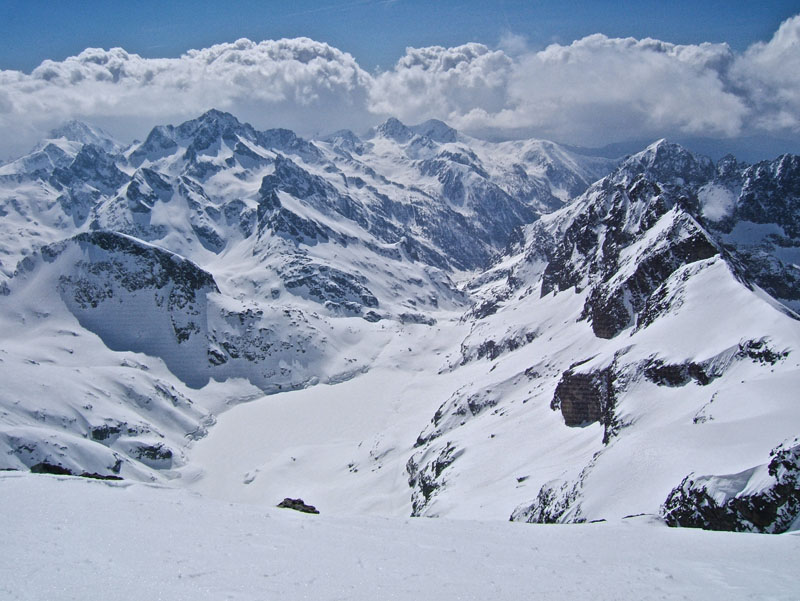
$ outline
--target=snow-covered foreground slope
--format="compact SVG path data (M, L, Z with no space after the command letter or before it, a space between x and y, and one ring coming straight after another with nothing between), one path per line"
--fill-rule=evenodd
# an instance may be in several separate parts
M4 473L0 477L0 500L6 517L0 542L0 598L11 600L59 601L113 598L119 600L159 599L200 601L273 599L331 601L447 599L513 601L522 599L561 600L749 599L796 600L800 591L796 576L796 560L800 552L800 535L763 536L670 529L643 518L580 526L561 526L363 517L339 518L306 515L287 510L216 501L182 490L125 482L104 483L69 477Z

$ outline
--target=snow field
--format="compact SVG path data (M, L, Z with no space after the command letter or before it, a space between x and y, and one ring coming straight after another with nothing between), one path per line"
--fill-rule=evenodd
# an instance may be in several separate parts
M145 599L177 601L262 600L269 599L331 601L448 599L457 600L616 600L697 599L734 601L741 599L797 600L800 589L795 575L800 539L797 534L775 536L720 533L663 527L644 519L576 526L550 526L446 520L313 516L280 509L224 502L177 489L133 483L109 483L66 477L11 473L0 475L0 498L6 517L0 542L0 598L18 601L114 599L120 601Z

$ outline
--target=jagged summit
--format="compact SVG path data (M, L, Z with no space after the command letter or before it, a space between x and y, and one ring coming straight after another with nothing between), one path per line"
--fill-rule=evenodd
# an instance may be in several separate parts
M194 119L188 120L177 127L192 127L193 124L204 125L218 124L224 127L241 127L243 125L236 116L228 112L212 108Z
M49 132L49 138L56 139L62 138L66 140L83 144L92 144L100 148L109 153L115 153L121 151L122 145L109 134L101 129L78 120L71 120L54 129Z
M241 135L254 138L255 130L248 124L243 124L232 114L215 109L211 109L197 118L185 122L176 127L175 131L178 136L184 138L191 138L200 135L207 137L230 137L236 135Z
M319 141L331 144L335 148L349 153L362 154L365 150L364 142L353 132L348 129L340 130L319 138Z
M421 136L437 143L444 144L457 141L458 132L442 121L435 119L431 119L417 125L407 126L396 118L391 117L368 133L367 137L378 135L401 144L408 142L415 136Z
M361 142L361 140L352 130L346 129L342 129L320 137L319 140L323 142L334 142L338 140L345 141L352 144L357 144Z
M385 138L393 140L399 143L403 143L407 142L412 138L414 134L410 128L394 117L391 117L374 129L371 135L378 135Z
M714 163L708 158L695 154L676 143L670 142L665 139L661 139L649 145L646 149L627 158L620 166L617 171L619 180L643 175L653 180L666 184L674 183L678 185L698 185L710 179L714 173Z

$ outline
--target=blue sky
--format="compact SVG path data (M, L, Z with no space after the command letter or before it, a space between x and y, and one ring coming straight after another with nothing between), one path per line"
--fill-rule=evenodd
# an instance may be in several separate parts
M0 0L0 160L25 151L67 119L80 119L104 128L124 142L145 136L154 125L188 120L211 108L227 110L258 128L287 127L307 137L345 128L361 133L392 115L411 125L435 117L468 134L493 139L536 137L584 147L642 143L664 137L679 141L707 139L714 151L749 149L748 160L800 150L800 1L692 0L653 1L519 0L400 0L196 1Z
M365 69L390 68L408 46L453 46L469 42L497 45L508 33L524 37L533 48L540 48L552 42L567 43L593 33L603 33L611 37L650 37L675 43L726 42L738 51L757 41L767 41L782 21L800 11L800 0L781 0L644 0L611 2L580 0L482 0L299 0L295 2L247 0L224 2L216 0L185 1L143 0L124 2L89 0L1 0L0 5L0 68L30 71L45 59L61 60L88 47L108 48L118 46L145 57L176 57L188 50L245 37L255 41L303 36L327 43L352 54Z

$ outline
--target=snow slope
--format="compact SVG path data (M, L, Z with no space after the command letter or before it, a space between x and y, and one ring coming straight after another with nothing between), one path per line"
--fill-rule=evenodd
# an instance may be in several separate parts
M0 473L0 499L7 517L0 540L0 597L11 600L158 599L182 600L339 599L493 599L499 601L531 598L547 600L752 599L792 600L797 598L796 561L800 548L798 535L760 536L671 529L642 518L576 527L431 520L311 516L281 509L216 501L183 490L126 482L104 483L69 477Z
M436 326L391 324L386 326L391 336L367 372L351 380L331 386L322 384L299 391L278 394L234 407L220 416L210 436L191 446L192 463L180 474L192 489L206 495L246 502L272 504L287 496L302 496L324 512L347 516L364 514L406 516L412 513L406 466L417 435L441 401L460 383L462 374L438 373L437 366L444 367L468 329L462 323L440 319Z
M520 503L508 512L514 519L541 522L568 522L618 518L637 513L657 513L671 491L689 474L726 476L767 464L774 449L794 439L800 418L796 397L800 325L791 312L752 286L715 237L692 215L694 205L685 190L686 181L702 182L702 162L678 147L661 142L629 160L566 207L528 226L523 242L490 271L475 279L472 329L461 345L461 359L453 366L464 382L440 407L420 435L408 466L414 491L414 514L469 517L501 509L495 499ZM741 529L761 528L743 519ZM798 494L789 484L790 497Z

